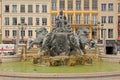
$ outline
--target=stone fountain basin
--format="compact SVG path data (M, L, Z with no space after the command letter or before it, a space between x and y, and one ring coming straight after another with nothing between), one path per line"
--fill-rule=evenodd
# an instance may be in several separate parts
M21 54L16 54L14 55L2 55L0 58L0 62L14 62L21 61Z

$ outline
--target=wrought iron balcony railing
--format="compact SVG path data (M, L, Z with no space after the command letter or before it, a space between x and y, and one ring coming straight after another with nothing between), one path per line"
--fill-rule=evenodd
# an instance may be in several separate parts
M77 20L73 20L73 21L68 20L68 23L71 25L88 25L97 26L98 21L86 20L87 21L83 20L79 20L81 21ZM55 24L55 21L53 21L52 24Z

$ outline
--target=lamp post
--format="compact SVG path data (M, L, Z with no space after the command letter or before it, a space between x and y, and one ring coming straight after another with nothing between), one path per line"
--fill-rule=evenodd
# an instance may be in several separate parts
M21 24L19 23L18 25L19 25L19 27L18 27L21 30L21 40L20 43L24 43L24 34L23 34L23 31L27 28L23 26L26 26L27 24L24 23L21 23ZM21 27L20 26L21 26ZM18 32L19 33L19 32Z
M103 35L103 40L104 52L106 55L106 29L103 27L102 28L102 30L101 28ZM101 26L104 26L104 24L101 25Z
M20 24L18 24L17 35L17 40L16 38L17 42L16 40L17 44L16 47L17 45L16 52L17 53L19 53L19 48L18 50L19 45L18 47L19 41L19 32L21 29L21 39L20 43L24 43L24 39L22 38L24 38L23 31L27 28L23 26L26 26L28 24L22 23ZM22 46L22 52L23 60L27 59L26 58L25 50L23 50L24 48L23 47L25 46ZM24 52L23 53L23 51L24 51Z
M100 22L98 22L97 25L98 25L97 30L97 37L98 35L97 39L99 44L100 42Z
M97 43L100 43L100 22L97 23L93 26L97 26L93 28L93 29L95 33L94 34L96 35L93 35L97 37L96 38Z
M16 44L16 54L20 53L19 52L18 46L19 44L19 29L17 29L17 33Z

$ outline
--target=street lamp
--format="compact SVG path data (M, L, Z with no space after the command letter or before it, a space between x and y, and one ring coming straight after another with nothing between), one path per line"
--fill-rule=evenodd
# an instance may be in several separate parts
M98 22L97 25L98 25L97 30L97 37L98 35L97 39L99 44L100 42L100 22Z
M97 26L92 29L95 31L94 35L95 33L97 43L100 43L100 22L98 22L94 25ZM96 35L96 33L97 33L97 34Z
M27 28L23 26L26 26L28 24L23 23L19 24L21 23L18 24L18 29L22 30L21 31L21 39L20 43L24 43L24 38L23 40L24 36L23 31ZM20 26L21 26L21 27L20 28ZM18 33L19 33L19 32L18 31Z
M103 26L101 29L103 34L103 40L104 52L106 55L106 29L105 27L104 29L104 24L100 25Z

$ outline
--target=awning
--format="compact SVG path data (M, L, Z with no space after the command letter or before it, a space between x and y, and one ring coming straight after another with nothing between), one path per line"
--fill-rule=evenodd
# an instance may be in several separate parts
M4 38L3 41L12 41L12 39L10 38Z

